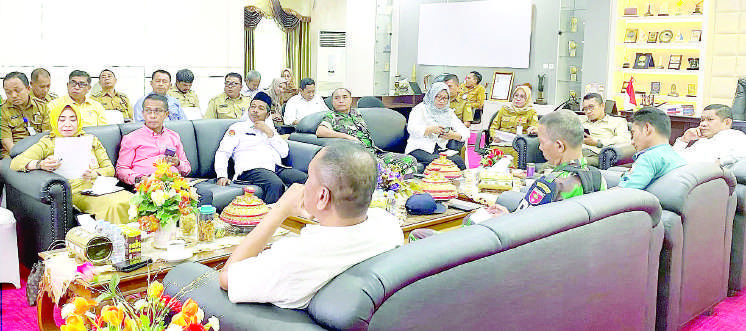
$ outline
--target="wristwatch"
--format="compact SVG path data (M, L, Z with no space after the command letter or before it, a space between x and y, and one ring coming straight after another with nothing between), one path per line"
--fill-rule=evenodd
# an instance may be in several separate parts
M596 147L601 148L603 147L603 145L601 141L599 140L598 139L596 146Z

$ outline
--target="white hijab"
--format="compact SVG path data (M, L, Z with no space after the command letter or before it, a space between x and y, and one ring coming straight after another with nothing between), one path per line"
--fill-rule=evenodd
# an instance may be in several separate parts
M432 119L437 125L445 127L453 127L452 122L453 117L449 115L453 112L449 107L450 99L450 92L448 86L442 82L435 82L425 95L422 102L425 106L426 112L426 116ZM435 103L435 96L444 90L449 94L449 101L443 108L438 108Z

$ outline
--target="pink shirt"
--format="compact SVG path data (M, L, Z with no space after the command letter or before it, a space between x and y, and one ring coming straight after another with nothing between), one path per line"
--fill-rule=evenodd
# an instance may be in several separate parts
M145 125L143 127L128 134L122 138L119 156L116 166L116 176L124 182L133 185L136 177L141 176L149 176L155 172L154 162L163 157L166 147L171 148L176 150L176 155L180 162L179 167L172 167L172 170L177 171L183 176L188 175L191 170L191 166L185 154L183 145L177 133L164 127L159 135Z

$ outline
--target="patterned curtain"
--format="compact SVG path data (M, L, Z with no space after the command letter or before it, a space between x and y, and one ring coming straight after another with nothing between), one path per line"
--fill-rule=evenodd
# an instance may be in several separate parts
M244 42L245 46L244 53L244 76L255 67L255 57L254 30L263 17L263 13L257 8L253 6L244 7Z
M296 29L287 32L286 45L286 67L291 68L295 74L296 80L299 80L306 77L310 77L311 73L311 65L310 61L311 57L311 44L309 22L299 22Z

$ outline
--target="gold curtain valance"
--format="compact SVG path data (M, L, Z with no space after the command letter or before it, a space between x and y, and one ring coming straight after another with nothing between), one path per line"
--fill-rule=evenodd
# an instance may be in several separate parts
M275 17L277 20L276 13L279 9L283 12L279 15L282 20L282 16L289 15L294 17L303 22L310 22L311 18L311 14L315 0L248 0L246 8L251 11L259 12L266 17Z

